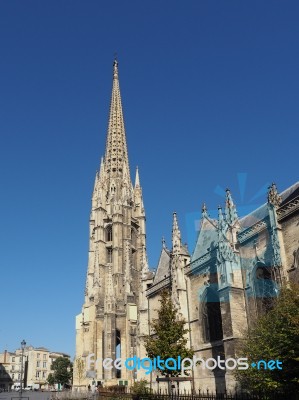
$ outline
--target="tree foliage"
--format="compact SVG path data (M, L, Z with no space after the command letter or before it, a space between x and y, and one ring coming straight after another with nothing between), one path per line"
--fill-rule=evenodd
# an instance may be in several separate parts
M272 309L265 315L258 319L254 327L250 330L242 347L240 353L242 357L247 357L249 362L249 369L236 371L236 377L244 388L251 390L259 390L276 389L299 390L299 286L295 285L282 288L280 295L276 300ZM258 369L250 365L260 360L277 360L282 361L282 369Z
M147 384L148 386L148 382L146 379L142 379L138 381L135 381L131 389L131 392L134 394L140 395L143 394L148 393L148 389Z
M55 380L54 377L52 373L49 373L47 380L48 384L52 386L55 384Z
M153 320L151 327L153 334L152 336L148 336L145 341L145 346L148 357L152 359L160 356L160 359L166 360L168 358L176 359L179 355L181 359L193 357L194 352L190 349L186 347L187 341L186 334L190 331L185 328L186 321L178 318L177 310L172 302L170 295L168 291L163 291L161 294L161 298L159 301L161 305L158 311L158 318ZM180 370L162 369L157 367L163 376L178 376L181 372Z
M53 369L53 383L58 383L63 385L68 384L70 383L72 376L72 364L70 360L66 357L59 357L52 363L51 368L52 371ZM48 378L48 383L49 381L49 376Z

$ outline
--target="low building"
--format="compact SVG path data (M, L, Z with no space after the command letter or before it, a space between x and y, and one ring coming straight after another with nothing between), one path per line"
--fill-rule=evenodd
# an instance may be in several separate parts
M47 378L52 371L51 366L58 357L64 357L71 358L68 354L60 352L52 352L43 347L34 348L33 346L28 346L24 348L23 361L23 387L27 386L31 386L36 389L48 389ZM3 353L0 353L0 389L9 390L19 385L21 380L22 349L18 349L14 352L9 352L5 350Z
M13 370L11 361L14 355L15 358L15 354L7 351L5 349L4 353L0 353L0 389L5 390L9 390L14 383L15 375L18 373L14 371L15 365L13 365Z

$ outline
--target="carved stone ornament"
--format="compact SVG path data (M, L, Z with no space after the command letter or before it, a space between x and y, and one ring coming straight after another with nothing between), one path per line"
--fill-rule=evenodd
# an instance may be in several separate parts
M281 196L278 193L277 188L275 183L271 183L273 184L269 187L268 196L268 203L269 203L277 207L281 204L282 200Z
M218 262L220 263L224 261L236 261L236 258L231 246L230 245L229 243L222 241L219 244L217 255Z

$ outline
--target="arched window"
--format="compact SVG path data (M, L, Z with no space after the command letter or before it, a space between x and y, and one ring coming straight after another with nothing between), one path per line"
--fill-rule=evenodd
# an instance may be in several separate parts
M113 239L113 232L112 225L109 225L106 229L106 240L107 242L111 242Z
M107 263L112 263L113 259L113 253L112 248L107 248L107 254L106 252L107 258Z
M254 276L254 286L255 296L257 307L257 311L260 313L264 313L271 309L273 305L273 300L277 295L277 285L273 279L271 271L271 267L267 267L266 265L260 263L256 265Z
M209 287L206 290L206 294L203 300L202 307L202 320L203 338L204 342L210 342L223 339L222 319L221 314L220 301L218 293L216 289Z

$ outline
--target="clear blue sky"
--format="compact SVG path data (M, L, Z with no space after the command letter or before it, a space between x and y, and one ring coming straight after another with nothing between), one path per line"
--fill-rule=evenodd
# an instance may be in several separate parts
M139 166L147 217L147 241L150 266L155 267L159 256L162 234L170 245L172 212L177 211L184 240L188 240L190 251L194 249L194 224L204 200L211 210L223 201L220 188L230 187L234 198L243 211L264 201L265 195L259 196L259 189L274 180L281 191L298 180L299 84L299 2L267 0L233 1L194 0L190 1L124 0L107 1L51 0L1 0L0 5L0 113L1 151L0 243L1 299L0 349L14 350L24 337L28 343L74 354L75 344L74 318L82 307L88 251L88 223L93 182L104 148L112 81L112 65L114 53L118 54L121 88L127 135L131 173Z

